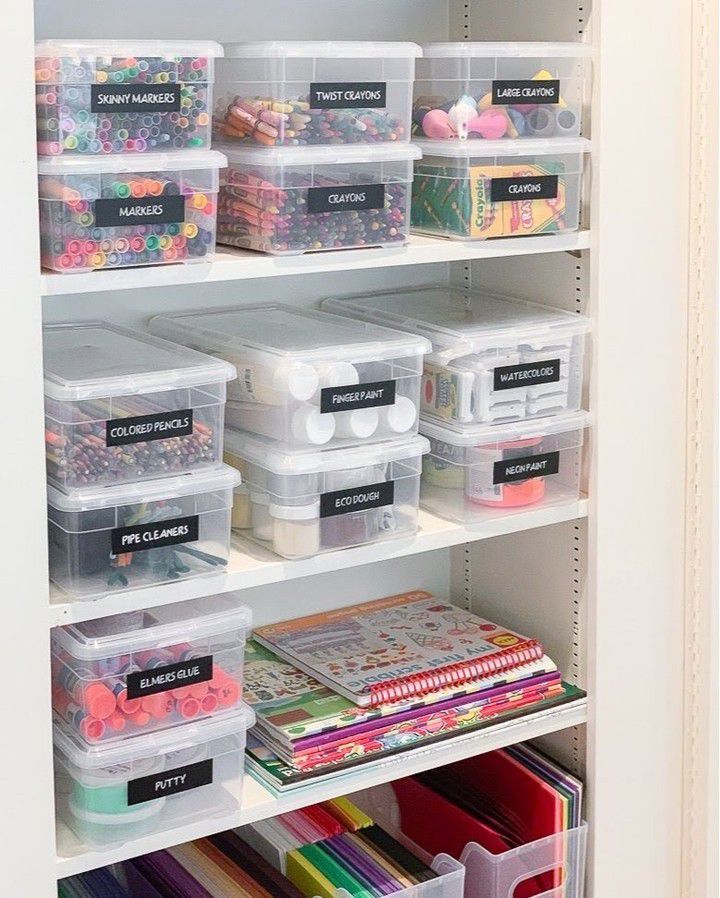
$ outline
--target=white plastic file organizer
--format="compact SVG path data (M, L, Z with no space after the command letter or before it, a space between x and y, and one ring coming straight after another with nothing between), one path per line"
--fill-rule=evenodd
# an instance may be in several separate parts
M246 705L225 715L141 736L115 744L89 746L56 723L54 733L56 790L59 816L87 845L100 848L203 820L231 813L240 806L247 729L254 724L254 713Z
M424 337L402 333L313 310L302 310L278 304L268 304L220 309L197 313L157 316L150 321L150 330L173 340L230 361L237 369L238 378L229 385L226 421L228 427L241 429L299 448L311 446L335 447L404 436L417 432L419 396L423 354L431 348Z
M425 336L432 342L432 352L425 357L421 401L421 415L450 423L501 423L548 416L580 409L582 395L585 336L591 327L589 318L511 298L439 285L405 290L328 299L323 302L323 309Z
M416 531L422 455L428 450L428 440L416 435L396 440L339 449L319 451L314 449L295 450L277 446L269 441L227 430L226 459L241 470L245 488L236 493L233 523L243 534L287 558L309 557L325 552L414 535Z

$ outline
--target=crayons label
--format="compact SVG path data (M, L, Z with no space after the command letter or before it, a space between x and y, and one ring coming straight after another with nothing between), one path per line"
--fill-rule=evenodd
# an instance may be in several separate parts
M551 199L558 198L558 175L541 175L539 176L525 176L493 178L491 182L491 202L496 203L500 202Z
M114 555L160 548L197 541L199 537L199 515L193 515L144 524L131 526L114 528L111 532L111 548Z
M181 84L157 84L153 85L135 84L93 84L91 88L91 98L90 109L91 113L134 112L181 112Z
M509 105L530 103L548 105L558 104L560 100L560 81L553 79L533 79L529 80L493 80L492 85L492 105Z
M187 687L210 681L213 676L213 655L209 655L201 657L131 673L126 676L127 699L136 699L169 691L178 688Z
M321 414L393 405L396 397L396 380L391 380L322 388L320 398L320 408Z
M559 451L501 460L493 464L493 484L508 483L532 479L557 474L559 470Z
M386 82L316 82L310 84L310 91L309 100L311 108L317 109L386 108Z
M559 382L560 378L560 359L552 359L536 362L507 366L495 367L494 372L494 382L493 387L495 391L499 391L543 384Z
M106 435L105 440L107 446L119 446L137 443L190 435L193 431L193 409L184 409L176 411L166 412L149 415L107 420L106 425Z
M213 783L213 758L132 780L127 783L127 805L131 806L156 799L178 794Z
M320 496L320 517L325 518L391 505L394 501L394 481L384 481L376 484L325 493Z
M152 224L181 223L185 221L185 197L179 195L153 198L99 199L94 202L95 220L96 226L100 228L129 225Z
M307 210L309 214L361 210L382 209L385 204L385 184L380 184L361 185L334 187L314 187L308 189L307 204Z

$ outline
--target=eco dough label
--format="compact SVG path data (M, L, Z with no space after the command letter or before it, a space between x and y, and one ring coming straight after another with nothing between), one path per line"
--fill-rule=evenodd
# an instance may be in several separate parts
M310 84L309 102L312 109L323 109L370 108L386 108L386 82L315 82Z
M130 552L135 552L166 547L183 543L196 542L199 538L199 515L194 515L138 525L114 528L111 532L111 548L114 555Z
M533 79L529 80L493 80L492 85L492 105L532 104L553 105L560 103L560 81L552 79Z
M320 405L321 414L393 405L396 397L396 380L390 380L385 381L334 387L321 388Z
M552 359L543 361L507 366L502 366L494 368L494 377L493 390L499 391L556 382L560 381L560 359Z
M95 222L96 226L100 228L128 225L182 223L185 219L185 197L178 195L165 197L147 198L99 199L94 202Z
M313 187L308 189L307 202L307 210L309 214L361 210L382 209L385 204L385 184L380 184L361 185L334 187Z
M496 203L512 201L547 199L555 199L558 195L558 175L540 175L538 176L525 176L493 178L491 182L491 202Z
M508 483L532 479L555 474L559 472L559 451L521 457L505 459L494 463L493 468L493 484Z
M208 759L196 763L131 780L127 783L127 805L131 806L141 803L177 794L213 783L213 759Z
M153 85L137 84L92 84L91 89L91 98L90 109L91 113L136 112L181 112L181 84L157 84Z
M106 446L119 446L142 442L147 442L189 435L193 433L193 409L188 409L179 410L148 415L108 420L106 424Z
M325 493L320 496L320 517L324 518L391 505L394 501L394 481L385 481L370 485Z
M213 678L213 655L209 655L141 671L130 672L126 677L127 699L136 699L169 691L176 688L187 687L209 681Z

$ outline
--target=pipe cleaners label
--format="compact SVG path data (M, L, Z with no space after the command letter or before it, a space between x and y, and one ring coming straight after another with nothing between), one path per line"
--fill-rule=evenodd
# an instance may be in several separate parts
M111 550L114 555L160 548L197 541L199 537L199 515L193 515L149 523L115 528L111 532Z

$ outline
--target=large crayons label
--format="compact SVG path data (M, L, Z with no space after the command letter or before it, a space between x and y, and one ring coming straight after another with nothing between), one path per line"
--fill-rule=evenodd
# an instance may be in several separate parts
M315 82L310 85L309 101L311 108L319 109L376 108L386 108L386 82Z
M532 103L537 104L552 105L560 103L560 81L553 79L531 80L493 80L492 85L492 105L507 105Z
M322 388L320 396L320 408L321 414L393 405L396 397L396 380L387 380L386 381Z
M360 185L336 187L314 187L308 189L307 200L307 210L309 214L361 210L382 209L385 204L385 184L380 184Z
M94 202L95 222L96 226L102 228L128 225L182 223L185 219L185 197L178 195L163 197L137 199L133 198L123 199L99 199Z
M158 84L154 85L134 84L92 84L91 89L90 111L94 113L131 112L181 112L181 84Z
M491 182L491 202L496 203L501 202L546 199L555 199L558 195L558 175L539 175L537 176L524 176L493 178Z
M493 463L493 484L508 483L532 479L555 474L559 472L559 451L521 457L506 459Z
M186 516L151 523L115 528L111 531L111 550L114 555L160 548L197 541L199 537L199 515Z
M137 699L183 687L187 687L210 681L213 676L213 655L209 655L141 671L130 672L126 677L127 699Z
M180 767L128 781L127 788L127 805L131 806L156 799L178 794L203 786L211 784L213 780L213 759L208 759L196 763Z
M325 493L320 496L320 517L325 518L392 505L394 501L394 481L384 481L376 484Z
M142 442L147 442L189 435L193 433L193 409L184 409L182 410L108 420L106 424L106 433L105 440L107 446L119 446Z
M494 380L493 387L495 391L499 391L543 384L559 382L560 378L561 364L560 359L551 359L536 362L507 366L502 366L494 368Z

